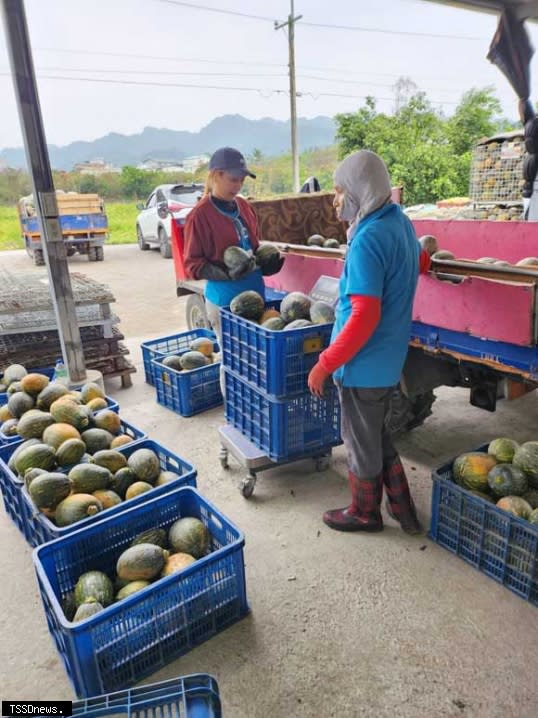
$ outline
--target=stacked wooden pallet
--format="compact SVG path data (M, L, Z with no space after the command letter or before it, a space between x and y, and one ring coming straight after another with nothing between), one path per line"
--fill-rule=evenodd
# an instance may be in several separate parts
M60 345L47 276L33 273L19 273L15 275L5 270L0 270L0 364L20 363L29 369L52 366L61 355ZM71 279L86 366L99 371L106 377L121 376L122 386L126 387L132 385L130 374L137 370L125 357L129 352L121 340L125 338L116 326L120 321L117 315L113 314L110 306L115 300L109 288L82 274L72 272Z

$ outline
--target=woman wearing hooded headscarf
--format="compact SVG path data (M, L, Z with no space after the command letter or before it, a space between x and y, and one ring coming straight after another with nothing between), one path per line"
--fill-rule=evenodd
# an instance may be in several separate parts
M348 507L326 511L322 519L331 528L344 531L382 531L383 523L380 509L384 486L386 491L388 514L399 522L403 530L409 533L419 533L421 529L402 464L385 425L392 392L399 381L407 351L411 325L413 300L419 273L429 270L430 257L420 246L411 223L398 205L392 203L390 178L383 160L373 152L361 149L340 162L334 174L335 192L334 206L339 219L349 221L348 248L339 287L339 298L331 343L309 374L308 383L311 393L322 397L325 382L332 373L337 387L341 407L342 436L348 457L351 503Z

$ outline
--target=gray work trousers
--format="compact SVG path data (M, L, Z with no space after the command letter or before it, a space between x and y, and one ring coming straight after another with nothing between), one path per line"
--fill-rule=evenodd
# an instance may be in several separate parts
M390 400L395 387L375 388L344 387L340 382L336 382L341 408L341 429L342 437L347 453L349 470L359 477L374 477L382 473L383 465L388 463L397 456L390 434L385 427L385 420L390 407Z

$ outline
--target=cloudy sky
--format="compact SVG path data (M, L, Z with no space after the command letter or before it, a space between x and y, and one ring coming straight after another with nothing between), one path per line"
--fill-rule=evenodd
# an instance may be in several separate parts
M284 22L290 11L290 0L186 0L25 0L46 133L48 142L63 145L78 139L90 140L111 132L133 134L147 126L196 131L221 114L238 113L253 119L264 117L289 118L287 62L288 44L285 30L274 30L274 21ZM394 84L401 75L409 78L449 115L464 90L492 84L502 102L505 115L516 118L516 99L506 80L485 58L497 22L495 17L416 0L339 0L331 4L324 0L295 0L295 14L303 17L296 25L297 109L300 116L311 117L357 110L367 94L377 97L379 108L389 111L394 105ZM4 29L0 23L0 93L1 99L0 148L22 144L9 66ZM534 45L538 40L538 26L530 28ZM536 84L531 99L538 100Z

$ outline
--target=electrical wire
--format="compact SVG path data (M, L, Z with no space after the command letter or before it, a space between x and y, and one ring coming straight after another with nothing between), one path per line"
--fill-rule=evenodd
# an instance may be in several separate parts
M312 27L325 29L344 30L357 32L374 33L405 36L427 37L427 38L471 41L490 42L486 37L454 35L448 34L428 33L411 31L389 30L382 28L345 25L336 25L310 22L301 20L301 25Z
M385 28L367 27L347 25L336 25L325 23L321 23L309 22L301 19L301 25L318 28L326 29L345 30L357 32L365 32L406 36L412 36L425 37L439 39L446 39L470 41L489 41L485 37L432 33L428 33L409 31L389 30ZM217 8L198 4L194 4L180 0L156 0L159 2L186 7L192 9L244 17L244 18L276 23L275 19L265 16L259 16L221 8Z
M158 87L176 87L196 89L228 90L239 91L252 91L260 93L264 92L289 94L288 90L274 89L269 89L250 87L235 87L216 85L199 85L180 83L165 83L145 81L109 79L103 78L81 77L74 77L55 75L47 75L38 73L37 76L41 79L47 79L77 82L90 82L121 85L153 86ZM11 76L10 72L0 72L0 76Z
M276 74L228 73L189 71L138 70L87 68L71 68L59 66L37 66L38 72L79 72L109 74L149 75L168 76L189 76L212 77L225 77L229 78L238 77L242 77L255 79L264 78L279 78L283 79L288 75ZM384 83L367 80L349 80L338 78L329 78L315 75L301 74L296 74L297 79L315 80L323 82L329 82L338 84L355 85L368 85L377 87L394 88L396 83ZM417 91L420 89L427 90L436 89L440 88L416 87ZM441 91L450 91L447 87ZM460 90L453 89L454 92L460 92ZM6 70L8 68L0 68Z
M281 67L286 68L289 66L285 63L271 63L247 61L243 60L239 61L214 60L210 59L194 58L185 58L157 55L149 55L134 53L126 53L88 50L59 48L51 48L35 47L34 52L44 52L59 53L93 55L111 57L123 57L133 59L146 59L163 61L182 62L198 62L202 63L224 65L228 64L235 65L255 65L273 67Z
M157 0L160 2L186 7L191 9L209 11L224 14L237 16L249 19L259 20L271 22L275 22L274 18L254 15L225 9L221 9L202 5L198 3L194 4L180 0Z
M231 73L188 71L143 70L138 70L87 68L79 68L47 66L40 67L36 66L37 71L58 72L81 72L111 74L151 75L166 76L179 76L226 77L242 77L254 79L263 78L286 78L287 74Z
M274 63L239 60L235 61L217 60L202 58L186 58L157 55L86 50L76 49L35 47L34 52L74 54L79 54L95 56L116 57L134 59L145 59L172 62L197 62L205 64L230 65L243 65L252 66L288 68L288 63ZM310 70L328 73L340 73L349 76L365 76L392 77L396 80L406 73L401 73L361 72L351 71L347 68L303 65L297 62L295 67L299 70ZM425 75L417 75L412 72L413 78L430 80L443 81L439 76Z
M166 87L175 87L195 89L201 89L243 91L256 92L264 97L269 97L273 94L284 94L289 96L289 90L285 90L272 88L235 87L216 85L199 85L180 83L164 83L149 81L125 80L85 77L72 77L57 75L52 75L38 74L39 79L47 79L77 82L89 82L122 85ZM310 96L313 100L322 97L335 97L355 99L365 99L372 96L371 94L367 95L358 95L322 92L316 93L309 91L301 92L297 91L297 97ZM438 101L430 100L434 104L452 104L456 105L459 103L453 101L443 100ZM381 97L374 97L374 99L381 100L393 101L395 98ZM0 72L0 76L10 76L10 72Z

